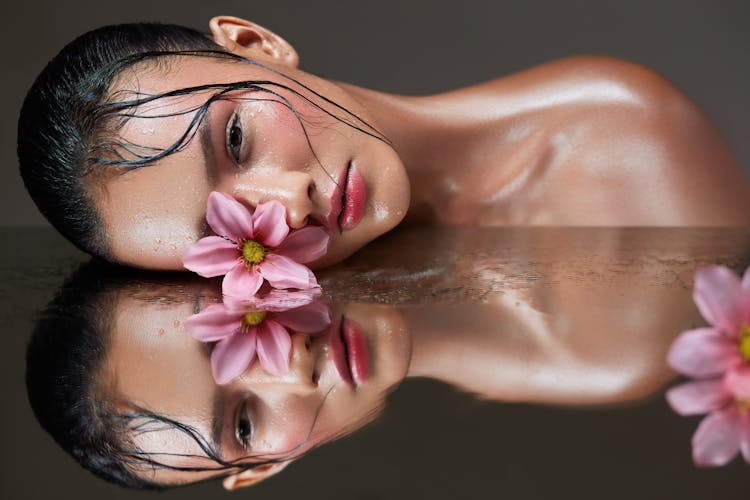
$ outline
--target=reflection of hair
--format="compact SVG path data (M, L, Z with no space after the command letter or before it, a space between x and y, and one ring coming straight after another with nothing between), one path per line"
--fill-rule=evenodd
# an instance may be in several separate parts
M83 250L101 256L106 256L106 235L83 179L90 173L99 171L95 167L113 167L119 172L140 167L181 150L192 140L211 103L221 99L232 99L227 93L238 90L261 90L265 96L253 100L274 102L286 107L294 114L303 130L308 146L312 146L301 117L290 103L278 90L283 89L303 99L332 118L374 138L390 144L383 134L353 113L290 77L250 60L227 52L200 32L182 26L154 24L127 24L105 27L86 33L69 44L43 70L28 93L20 114L18 132L18 155L24 183L40 210L61 233ZM282 83L267 80L208 85L174 90L155 95L146 95L135 90L111 94L110 87L115 78L125 69L138 63L178 56L213 57L257 65L310 94L305 95ZM202 105L176 114L195 113L192 122L173 144L163 149L136 144L117 137L117 131L129 118L138 117L136 108L160 99L186 95L199 92L213 92Z
M98 376L107 348L112 312L119 293L127 293L147 301L169 302L188 300L182 286L195 277L183 274L156 275L92 261L79 268L67 281L47 307L37 322L28 347L26 381L29 400L40 425L84 467L102 478L126 487L157 489L165 487L134 474L133 469L163 468L200 471L211 470L233 472L284 459L290 455L253 462L241 461L232 463L223 461L206 439L192 427L145 409L137 409L127 413L118 413L103 388L97 385ZM210 466L185 468L160 463L158 452L149 452L136 448L131 439L135 433L175 428L198 444ZM154 294L153 287L177 291L177 298Z

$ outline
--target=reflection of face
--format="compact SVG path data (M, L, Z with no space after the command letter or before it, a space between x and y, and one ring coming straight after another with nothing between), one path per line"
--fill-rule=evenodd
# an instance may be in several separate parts
M282 201L287 210L287 221L293 229L308 223L327 225L333 204L333 224L328 254L312 265L317 266L335 263L399 223L409 205L409 188L403 165L394 150L384 143L337 121L290 91L274 86L266 87L287 99L293 110L281 102L281 98L263 90L237 90L212 103L197 134L184 149L151 164L111 178L92 191L105 224L113 259L139 267L182 270L181 257L189 245L200 237L205 228L206 199L211 190L229 193L251 208L270 199ZM346 115L291 81L249 63L233 62L207 57L183 57L168 66L139 66L123 74L112 89L152 94L205 84L221 84L251 80L272 80L289 86L342 117ZM172 116L162 116L197 108L217 90L183 96L161 99L133 110L139 117L130 119L119 131L121 140L141 146L163 148L173 145L188 128L195 112ZM348 180L362 177L366 193L362 198L364 214L355 227L338 228L336 205L343 195L334 191L337 183L344 189ZM340 87L287 66L276 68L372 123L366 111ZM295 114L304 122L310 145ZM353 193L343 194L345 202L357 198ZM132 99L133 93L121 98Z
M386 392L405 376L410 355L410 342L399 316L390 309L353 305L331 311L334 318L344 317L359 324L365 334L370 355L370 377L362 383L352 385L344 381L337 371L327 345L328 333L314 337L292 332L292 349L289 374L281 377L272 376L264 372L257 360L238 378L226 385L217 385L212 377L209 359L210 347L191 338L185 329L184 321L194 310L192 303L169 306L148 303L132 297L123 297L116 308L110 346L103 370L103 386L114 393L105 395L123 402L124 410L137 406L192 426L211 442L225 461L233 461L244 457L271 458L293 458L332 437L364 423L382 406ZM134 435L135 444L160 462L183 467L216 467L184 433L171 429ZM148 470L148 479L165 484L191 482L219 474L215 472L188 472L163 469ZM155 455L168 452L179 456ZM243 444L243 434L247 434L247 442Z

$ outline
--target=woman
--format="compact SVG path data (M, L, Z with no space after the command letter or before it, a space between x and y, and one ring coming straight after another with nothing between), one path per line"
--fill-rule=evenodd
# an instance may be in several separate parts
M188 28L156 25L125 25L98 29L72 42L50 63L29 92L19 122L19 157L26 187L50 222L82 249L110 260L146 268L176 270L187 247L206 232L205 202L210 191L225 191L250 207L273 198L285 204L289 226L322 225L332 233L328 253L311 265L318 268L339 261L400 223L490 225L741 225L750 224L750 187L723 140L694 105L663 78L637 65L602 57L577 57L551 63L476 86L429 97L397 96L320 79L298 69L298 54L285 40L261 26L235 17L219 16L210 21L211 39Z
M373 254L321 278L329 296L347 296L353 290L371 300L383 280L392 285L378 296L384 302L411 302L409 308L346 302L331 303L331 324L318 333L293 331L289 373L281 377L268 375L257 361L227 384L218 384L213 377L208 345L190 337L185 319L220 300L219 282L172 276L168 279L93 264L80 269L59 293L36 328L28 353L27 385L34 412L47 431L82 464L102 477L130 487L162 488L222 476L227 489L253 484L278 472L307 451L364 425L381 411L385 396L407 377L429 377L489 400L572 406L600 406L636 401L653 394L674 376L664 361L667 348L679 331L700 321L683 279L689 279L696 262L707 258L738 262L747 256L748 232L669 229L650 231L600 229L524 230L513 231L407 231L368 248ZM365 347L359 354L336 355L335 343L341 332L366 338ZM379 278L368 285L361 281L363 263ZM414 245L415 239L424 242L427 252ZM520 253L508 260L508 247ZM360 369L365 356L370 369Z

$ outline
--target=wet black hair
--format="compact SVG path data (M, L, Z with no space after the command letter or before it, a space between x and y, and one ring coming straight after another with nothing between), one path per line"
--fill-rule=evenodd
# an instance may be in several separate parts
M203 33L183 26L152 23L110 25L84 34L65 47L44 69L32 86L22 106L18 128L18 154L21 173L26 187L40 210L58 231L84 251L108 259L107 234L91 196L92 183L87 181L91 173L103 174L123 172L148 165L159 159L181 150L192 140L211 103L226 98L228 93L242 89L263 91L264 97L251 100L273 101L288 108L295 114L311 150L312 145L301 117L286 98L277 91L282 88L300 97L338 121L388 144L388 139L374 127L350 111L294 79L254 61L226 51ZM111 93L111 85L124 69L146 62L160 62L180 56L185 57L212 57L234 62L243 62L262 67L301 90L296 90L286 84L271 80L237 82L177 89L155 95L147 95L134 91ZM137 107L160 99L190 94L209 91L210 96L201 106L178 113L195 113L190 125L172 145L162 149L134 144L118 137L117 130L129 119L137 116Z
M139 489L163 489L177 484L163 484L151 481L137 471L147 472L159 468L186 471L216 471L221 476L294 457L306 440L293 449L276 456L248 456L232 462L225 461L198 430L173 418L114 399L102 384L101 370L106 354L112 326L112 313L120 295L124 293L143 300L167 304L194 300L195 293L186 289L195 285L196 276L183 273L153 273L120 267L97 259L84 264L72 274L38 318L28 345L26 380L28 398L37 420L53 439L81 465L103 479L125 487ZM175 455L152 450L143 450L133 443L132 437L136 434L168 429L180 431L200 447L207 466L183 467L164 463L161 459Z
M105 232L88 190L84 184L85 171L90 162L91 150L95 134L97 109L106 99L112 80L122 68L122 61L135 55L156 51L199 50L203 49L219 51L223 49L201 32L181 26L156 24L124 24L104 27L85 33L70 43L50 61L34 82L25 99L19 116L17 153L24 184L41 212L59 232L84 251L96 255L107 256Z

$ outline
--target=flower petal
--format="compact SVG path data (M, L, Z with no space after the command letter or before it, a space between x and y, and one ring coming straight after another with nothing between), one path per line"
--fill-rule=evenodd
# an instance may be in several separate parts
M747 411L740 415L741 419L742 432L742 436L740 442L740 450L743 457L746 462L750 465L750 411Z
M243 239L252 239L253 235L253 223L252 216L246 207L228 194L214 191L210 193L208 198L206 219L211 229L219 235L228 237L238 244Z
M296 332L311 334L320 332L327 328L331 322L329 307L322 301L318 300L307 305L277 313L273 316L274 320Z
M198 274L204 277L213 277L225 274L235 265L240 255L236 245L230 241L218 236L208 236L200 239L188 249L182 259L183 264L185 268Z
M251 363L256 351L256 341L257 335L255 328L251 328L248 332L238 333L227 338L219 342L215 345L211 354L211 363L213 376L217 383L222 385L230 382L244 372Z
M685 331L678 336L669 349L667 356L667 360L670 367L683 374L695 377L706 377L721 374L737 358L738 353L733 341L724 334L713 327L704 327Z
M266 319L258 328L257 354L262 366L268 372L275 375L285 375L289 370L289 361L291 350L291 339L289 334L284 327L272 320Z
M257 205L253 216L255 235L255 239L261 242L264 246L274 248L278 246L282 243L289 233L289 228L286 222L286 210L283 204L274 200Z
M745 271L741 282L741 286L744 291L749 292L750 292L750 266L748 266L748 267Z
M730 404L725 409L716 411L712 413L702 420L692 438L693 458L696 465L712 467L725 465L732 460L739 450L741 433L741 420L736 405Z
M320 288L316 289L286 290L273 289L265 296L259 299L263 310L276 312L288 310L306 305L313 301L316 296L320 294Z
M741 286L743 294L740 306L740 311L742 320L750 326L750 265L746 270L742 279Z
M232 270L227 273L222 282L222 294L235 298L244 298L249 297L255 294L261 286L263 282L263 277L254 268L249 270L245 267L244 262L240 261Z
M228 308L222 304L212 304L197 314L189 316L185 321L186 326L189 333L193 338L202 342L211 342L220 340L232 334L240 329L241 325L241 314Z
M257 265L262 276L275 288L299 288L304 289L318 286L314 276L310 270L305 266L294 261L284 256L273 254L268 254L263 262Z
M731 400L731 395L726 389L721 378L716 379L696 381L685 383L669 389L666 394L666 399L673 410L680 415L685 416L690 415L705 414L722 407Z
M283 255L290 258L295 261L303 264L317 259L325 255L327 250L330 237L327 231L320 227L314 226L306 226L306 227L293 231L288 236L275 251L276 254Z
M745 401L750 401L750 365L742 364L729 369L725 375L724 380L726 387L731 393L736 400Z
M693 295L694 300L704 318L711 324L725 331L736 335L739 329L741 318L741 310L742 290L739 278L733 271L726 267L717 265L702 266L696 271Z

